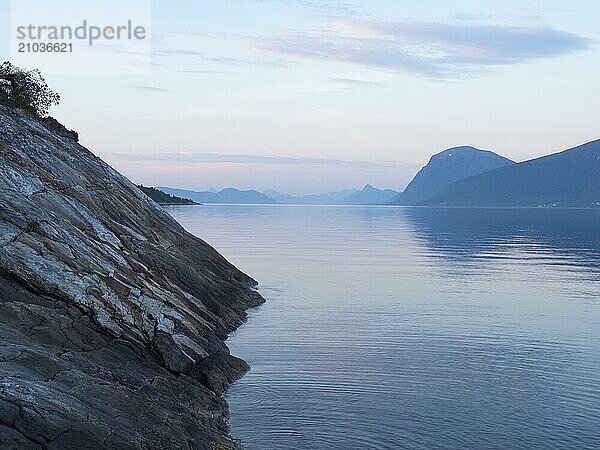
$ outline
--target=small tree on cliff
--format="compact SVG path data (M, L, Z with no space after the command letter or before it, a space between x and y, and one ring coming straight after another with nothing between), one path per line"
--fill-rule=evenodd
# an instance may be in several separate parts
M14 107L19 108L33 115L40 117L44 117L48 115L49 109L52 105L57 105L60 100L60 96L50 89L39 70L25 70L15 66L7 61L0 65L0 100Z

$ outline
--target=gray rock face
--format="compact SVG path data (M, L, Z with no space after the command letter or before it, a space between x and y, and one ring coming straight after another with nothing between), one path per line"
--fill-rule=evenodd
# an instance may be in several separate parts
M206 243L184 231L176 221L126 179L73 140L47 129L33 120L0 105L0 448L214 448L234 446L227 434L227 406L220 394L247 370L247 364L231 355L223 340L246 319L246 310L264 301L252 288L257 283L234 267Z

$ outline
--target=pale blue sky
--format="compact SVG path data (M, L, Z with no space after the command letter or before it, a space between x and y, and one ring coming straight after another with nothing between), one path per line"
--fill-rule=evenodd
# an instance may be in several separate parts
M400 190L431 154L455 145L474 145L520 161L573 146L600 137L600 52L599 1L399 1L268 0L156 1L152 3L153 64L151 74L95 75L48 74L48 82L64 97L61 106L53 111L60 120L79 131L83 143L136 182L199 189L212 187L271 188L292 193L307 193L361 187L366 183ZM0 0L2 18L8 17L8 1Z

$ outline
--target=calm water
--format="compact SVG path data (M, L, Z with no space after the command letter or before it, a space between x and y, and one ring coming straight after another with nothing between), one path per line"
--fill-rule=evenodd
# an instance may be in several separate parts
M230 389L232 433L243 440L247 449L460 448L600 448L600 211L556 210L479 210L376 207L230 206L175 207L169 211L190 231L206 239L243 270L261 282L261 291L269 302L251 313L249 322L229 339L231 350L252 365L252 371Z

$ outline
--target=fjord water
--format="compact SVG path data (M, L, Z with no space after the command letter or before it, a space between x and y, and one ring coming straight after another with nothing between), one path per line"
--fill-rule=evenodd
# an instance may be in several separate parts
M465 448L600 448L600 210L516 209L439 209L384 207L238 206L189 206L168 209L187 230L204 238L244 271L260 281L267 304L250 313L249 321L228 339L232 352L248 361L253 369L229 391L232 432L248 449Z

